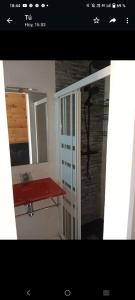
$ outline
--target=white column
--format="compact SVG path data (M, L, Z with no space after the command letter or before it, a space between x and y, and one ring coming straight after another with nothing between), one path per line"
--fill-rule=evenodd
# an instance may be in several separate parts
M16 239L17 235L16 234L15 215L14 210L14 204L13 200L12 183L11 170L10 159L9 146L8 135L7 120L6 115L5 94L4 82L3 69L3 63L4 62L0 61L0 239Z
M111 61L110 91L109 120L108 127L107 158L106 175L105 211L104 220L104 239L130 239L131 237L133 207L134 201L135 170L135 151L134 146L135 142L134 137L135 127L134 129L135 115L135 61Z

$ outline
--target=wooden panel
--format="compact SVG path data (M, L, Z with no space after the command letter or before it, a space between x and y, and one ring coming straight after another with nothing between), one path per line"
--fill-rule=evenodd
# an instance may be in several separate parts
M7 93L6 91L6 98L7 104L11 106L13 105L13 106L17 105L18 107L18 98L20 102L20 107L24 107L25 109L25 94L17 93Z
M10 144L19 143L26 143L28 139L27 132L26 133L26 128L9 128L9 134L10 140Z
M15 118L11 117L13 118L8 117L8 122L10 125L9 129L10 128L27 128L27 119L21 119L18 115L16 118L14 117Z
M14 93L6 93L6 98L7 116L8 124L9 138L9 142L10 144L21 143L27 143L28 141L28 137L27 120L26 101L25 95L24 94Z

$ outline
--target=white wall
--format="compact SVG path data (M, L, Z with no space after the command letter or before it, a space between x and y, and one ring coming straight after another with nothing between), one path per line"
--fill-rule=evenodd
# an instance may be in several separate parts
M52 177L55 181L56 177L56 153L55 149L56 137L55 126L56 128L55 119L55 110L54 103L55 81L55 61L38 61L4 61L4 70L5 86L18 87L25 87L37 89L40 92L47 94L48 108L48 161L47 163L22 166L12 167L12 173L13 183L18 183L20 180L19 173L28 172L32 172L33 179L37 179L47 177ZM56 209L51 208L48 212L48 220L53 218L54 226L52 226L52 232L50 229L50 235L54 236L55 232L54 231L57 227L57 218L55 218L56 214ZM31 237L34 231L37 226L38 222L41 222L41 215L46 219L46 212L43 214L39 213L34 216L33 221L31 228ZM25 217L21 217L23 225L28 224L27 220L27 216L23 216ZM20 226L19 223L21 221L17 221L17 227ZM46 236L46 230L45 232L45 238ZM29 234L30 237L30 231Z
M134 198L134 203L133 216L132 229L132 239L135 239L135 200Z
M18 240L19 239L53 239L57 237L58 237L59 224L58 211L57 207L53 207L55 208L42 209L41 211L35 211L33 216L32 217L28 215L16 217L17 231ZM48 200L44 200L42 201L38 201L33 203L33 206L34 210L43 208L52 205L52 203ZM27 212L27 207L25 206L20 206L15 208L16 215Z
M52 145L52 141L56 142L55 141L55 135L56 137L55 128L55 121L54 104L53 106L54 100L53 100L55 89L55 61L42 61L4 61L4 70L5 86L18 87L23 87L34 88L39 91L47 94L48 106L48 118L49 122L48 126L49 130L48 139L48 151L49 155L48 159L48 163L37 165L32 166L28 165L25 168L26 171L32 170L35 178L40 176L40 178L45 177L47 172L49 176L55 177L56 175L54 167L55 159L55 150ZM23 165L22 167L13 167L12 169L13 183L17 183L19 180L19 173L24 169Z
M135 61L112 61L111 64L110 89L109 121L108 124L107 153L106 180L105 208L104 227L104 239L131 239L132 223L134 197L135 175L135 126L135 74Z
M11 169L10 165L9 144L8 139L7 122L6 115L5 94L4 83L3 68L3 64L1 60L0 63L0 138L1 142L0 147L0 239L16 239L16 230L14 212L13 196L12 191Z
M105 195L105 190L106 172L106 160L107 142L107 136L103 136L102 153L102 159L101 176L101 207L100 214L101 218L104 218L104 213ZM110 76L109 76L105 78L105 85L104 96L104 100L105 100L109 99L110 87ZM107 121L104 121L103 124L103 130L107 131ZM104 113L108 114L108 106L106 107L104 107Z
M135 124L134 127L134 142L133 157L132 172L132 192L134 195L133 211L133 213L132 218L130 224L131 222L132 231L131 238L134 239L135 239L135 178L134 174L135 170Z

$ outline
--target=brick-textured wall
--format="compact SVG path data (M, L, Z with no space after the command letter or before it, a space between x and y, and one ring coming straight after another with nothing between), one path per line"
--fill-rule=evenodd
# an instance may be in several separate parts
M75 82L89 75L89 62L91 61L85 60L79 60L81 61L75 60L58 60L60 61L55 61L55 65L56 83L56 91L58 91Z
M102 200L104 203L104 192L102 196L102 188L101 184L103 184L101 180L101 175L105 176L104 171L105 173L105 168L102 167L103 149L104 148L103 141L103 133L104 111L104 92L105 80L101 80L91 86L95 85L99 87L99 92L97 96L92 98L92 100L96 105L91 106L90 120L90 146L91 150L95 150L98 152L95 154L90 154L90 160L89 171L90 175L88 179L86 172L87 164L87 155L81 155L81 212L82 210L81 218L82 224L87 223L101 216L102 204ZM89 75L89 61L84 60L80 61L76 61L72 60L72 61L55 61L56 85L56 91L57 91ZM82 95L81 100L81 152L86 152L87 150L86 144L87 144L86 138L86 134L84 116L84 104L88 96L88 92L84 89L81 90ZM97 70L92 69L92 73ZM106 142L106 138L104 141Z
M94 84L90 86L99 86L99 93L92 97L91 100L93 104L90 108L90 128L89 135L90 143L89 143L91 151L95 151L95 153L90 153L89 170L89 176L87 173L87 155L82 154L87 152L87 138L85 125L84 108L84 104L88 96L88 92L86 92L83 88L82 92L81 109L81 154L82 152L81 159L81 206L82 220L82 224L88 223L93 220L101 216L101 181L102 159L103 135L103 129L104 107L104 80L101 80Z

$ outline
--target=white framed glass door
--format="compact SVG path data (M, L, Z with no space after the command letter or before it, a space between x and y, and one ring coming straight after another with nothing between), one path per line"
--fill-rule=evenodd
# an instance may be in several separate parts
M80 187L81 189L80 182L80 153L79 148L80 133L79 126L78 122L80 121L79 114L79 106L80 90L70 93L66 94L59 98L59 113L60 111L59 126L60 130L59 135L59 167L60 165L59 174L59 180L66 192L66 194L63 198L61 223L62 221L62 236L66 239L78 239L82 237L80 236L81 230L81 225L79 216L80 214Z

